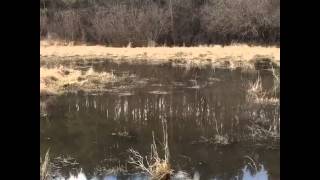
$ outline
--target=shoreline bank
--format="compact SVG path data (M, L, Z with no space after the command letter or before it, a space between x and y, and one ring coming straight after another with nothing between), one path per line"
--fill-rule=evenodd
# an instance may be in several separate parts
M40 61L54 61L58 63L61 61L88 60L99 59L97 60L106 59L116 62L145 63L155 64L173 62L173 63L199 66L204 65L225 65L226 61L231 67L238 67L243 65L248 66L253 66L256 61L263 60L267 60L279 66L280 66L280 48L276 47L263 47L259 46L237 45L224 46L224 47L218 45L212 46L184 47L135 47L137 48L125 47L121 48L100 46L96 45L92 46L82 45L73 45L69 46L57 45L43 45L46 43L40 43Z

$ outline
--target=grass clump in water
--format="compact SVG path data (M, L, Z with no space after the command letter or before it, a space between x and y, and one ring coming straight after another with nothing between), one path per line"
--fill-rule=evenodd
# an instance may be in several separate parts
M280 104L278 96L280 92L280 76L279 72L272 68L273 82L273 88L269 91L264 91L262 86L262 82L260 76L258 76L258 79L254 82L249 83L247 98L247 102L250 104L252 103L256 105L271 105L270 107L274 108L274 114L271 118L264 110L260 108L256 111L252 113L251 118L251 125L247 126L250 132L250 138L256 141L261 142L266 140L269 142L275 143L275 146L278 146L280 138L280 115L279 117L280 110L279 108Z
M96 90L98 91L103 89L106 83L114 82L118 80L116 76L113 73L103 72L102 73L96 72L91 68L85 72L78 70L72 69L61 66L57 68L48 68L40 67L40 90L41 94L60 94L67 91L76 91L80 90L87 91L92 91Z
M247 91L247 97L246 97L248 102L251 102L255 104L266 105L276 105L279 103L279 99L276 96L268 97L267 92L263 90L261 78L259 75L257 79L255 82L251 82L249 83L249 87Z
M168 142L168 138L167 129L166 125L163 126L164 137L163 141L164 145L163 151L164 153L164 158L161 158L154 138L154 133L153 136L153 142L151 145L151 153L149 157L143 157L140 153L133 149L129 149L129 151L131 155L129 158L129 163L132 164L138 169L146 173L150 176L152 180L169 180L173 172L169 160L170 156Z

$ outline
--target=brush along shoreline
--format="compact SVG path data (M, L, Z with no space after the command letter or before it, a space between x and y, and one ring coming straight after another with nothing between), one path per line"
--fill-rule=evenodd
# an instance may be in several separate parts
M40 44L40 60L45 62L48 61L52 61L58 63L63 61L86 60L101 60L103 59L119 63L123 62L136 63L144 63L155 64L168 63L170 62L181 65L198 66L206 65L219 66L226 66L230 68L243 67L249 67L254 68L257 62L266 62L264 63L280 66L280 47L273 47L251 46L240 44L236 44L224 47L219 45L209 46L185 47L134 47L136 48L128 47L119 48L115 47L109 47L97 45L90 46L86 45L68 45L54 44L42 41Z

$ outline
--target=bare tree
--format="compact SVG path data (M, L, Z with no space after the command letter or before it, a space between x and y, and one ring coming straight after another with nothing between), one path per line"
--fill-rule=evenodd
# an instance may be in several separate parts
M93 0L40 0L40 37L46 37L48 33L55 34L61 39L76 41L91 41L95 43L106 43L113 46L124 46L131 42L134 46L156 45L160 43L166 43L169 45L194 45L206 43L219 43L224 44L234 41L250 43L278 43L280 40L280 0L173 0Z

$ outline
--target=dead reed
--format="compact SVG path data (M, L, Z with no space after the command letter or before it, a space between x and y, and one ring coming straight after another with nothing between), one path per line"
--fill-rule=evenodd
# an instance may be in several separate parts
M166 123L163 123L163 150L164 156L162 159L159 154L160 152L155 142L154 133L152 134L153 138L153 142L151 145L151 152L149 156L143 157L140 153L133 149L129 149L129 153L132 155L129 158L129 163L132 164L138 169L144 172L150 176L152 180L169 180L173 172L169 161L170 157L170 153L168 143L168 138L167 127Z

